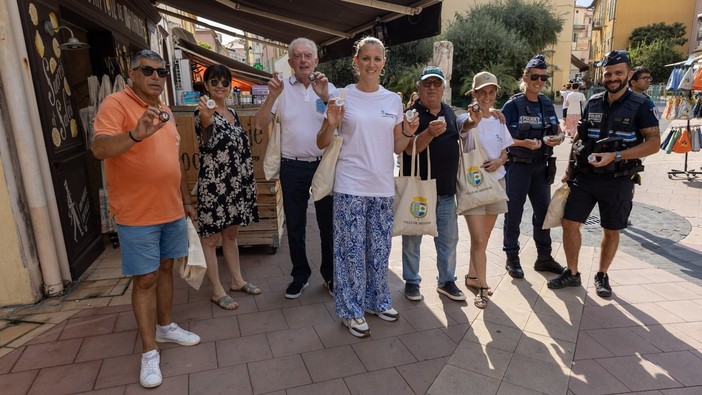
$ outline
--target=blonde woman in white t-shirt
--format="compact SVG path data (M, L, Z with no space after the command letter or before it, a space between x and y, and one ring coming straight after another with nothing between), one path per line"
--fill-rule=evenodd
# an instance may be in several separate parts
M566 99L567 107L567 111L566 122L564 130L569 137L573 138L577 130L577 125L580 119L581 119L582 109L586 102L585 96L579 90L579 83L572 83L572 92L568 94Z
M317 147L326 148L331 141L334 129L338 129L343 141L336 167L333 196L334 292L336 313L353 336L366 337L371 333L364 317L364 313L374 314L386 321L398 320L398 313L392 306L387 279L387 275L392 236L394 189L394 162L392 153L400 154L411 140L419 124L418 116L409 124L403 115L403 105L398 95L382 87L379 82L386 62L384 44L374 37L366 37L357 42L353 64L358 76L358 82L331 93L325 120L317 137ZM343 106L337 105L343 97Z
M458 115L457 125L465 153L475 148L474 135L478 133L480 145L488 159L482 167L489 172L494 172L503 188L505 187L504 177L506 172L504 166L508 158L506 148L512 145L514 141L505 124L493 116L490 109L495 103L499 87L497 79L493 74L484 71L474 75L472 94L475 101L480 106L480 111ZM471 239L469 270L465 278L465 286L477 292L474 302L475 306L481 309L487 308L488 303L488 296L492 295L492 290L487 284L486 273L487 257L486 252L488 241L497 219L498 215L507 212L507 201L499 202L476 207L463 213L467 223Z

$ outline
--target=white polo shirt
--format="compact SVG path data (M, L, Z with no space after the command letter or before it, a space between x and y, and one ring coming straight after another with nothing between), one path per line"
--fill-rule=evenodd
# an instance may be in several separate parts
M293 76L284 81L284 88L282 94L276 100L272 108L273 115L277 112L282 98L281 115L281 153L284 158L300 158L321 157L324 151L318 148L316 142L317 135L324 120L326 106L314 91L311 84L307 88ZM329 93L336 89L334 85L329 83Z

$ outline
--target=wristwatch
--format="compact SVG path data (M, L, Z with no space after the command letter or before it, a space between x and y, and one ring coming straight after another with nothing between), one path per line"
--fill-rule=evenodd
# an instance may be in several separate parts
M622 160L622 156L621 151L615 151L615 157L614 161L616 162L620 162Z

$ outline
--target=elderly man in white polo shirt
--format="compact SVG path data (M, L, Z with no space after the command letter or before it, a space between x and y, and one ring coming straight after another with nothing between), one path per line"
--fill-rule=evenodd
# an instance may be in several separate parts
M255 117L256 129L263 129L269 125L276 113L280 110L282 156L280 174L287 231L292 267L291 275L293 279L286 289L285 297L291 299L297 298L307 286L311 271L306 252L306 211L310 193L311 182L323 153L316 145L317 134L323 122L329 94L335 88L322 73L314 71L319 62L316 44L311 40L304 38L297 38L290 43L288 51L288 62L295 74L281 81L275 75L268 83L269 93ZM319 268L326 288L333 294L333 250L332 197L328 196L315 203L317 221L320 232L322 261Z

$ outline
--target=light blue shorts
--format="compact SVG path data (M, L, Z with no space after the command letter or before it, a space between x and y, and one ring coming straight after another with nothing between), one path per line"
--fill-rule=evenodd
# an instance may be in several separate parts
M185 257L188 253L188 239L186 218L184 217L178 220L165 224L146 226L129 226L116 224L121 248L122 264L122 271L124 275L144 275L158 270L161 259Z

